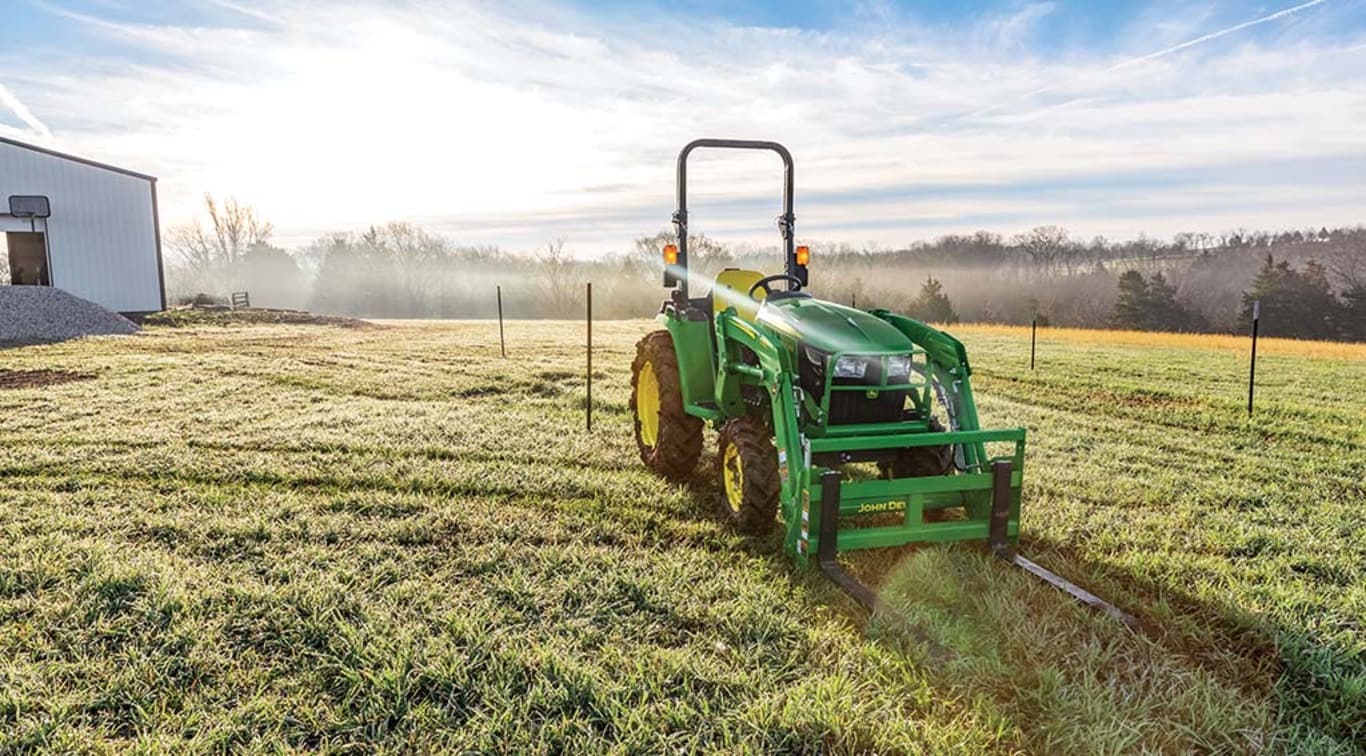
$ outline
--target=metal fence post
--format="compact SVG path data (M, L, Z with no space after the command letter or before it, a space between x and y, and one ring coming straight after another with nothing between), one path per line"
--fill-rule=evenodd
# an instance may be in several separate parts
M1255 383L1255 372L1260 313L1260 300L1253 300L1253 313L1251 335L1251 355L1249 369L1249 380L1247 412L1249 418L1253 415Z
M1036 344L1037 334L1037 315L1035 315L1032 321L1031 330L1030 370L1033 371L1035 368Z
M504 333L503 310L500 284L497 288L497 306L499 326L500 344L500 350L502 357L506 358L505 338Z
M592 319L592 283L588 282L586 288L587 292L586 305L587 334L586 347L586 362L587 366L586 381L587 392L586 411L586 430L591 433L592 427Z

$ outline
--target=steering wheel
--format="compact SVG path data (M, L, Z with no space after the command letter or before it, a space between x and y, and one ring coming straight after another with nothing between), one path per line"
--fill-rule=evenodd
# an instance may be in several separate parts
M790 285L786 292L778 292L781 293L794 293L800 291L802 287L802 281L793 275L785 274L776 274L764 277L755 282L748 290L748 295L752 300L757 289L762 288L766 296L772 296L774 293L769 285L780 281L787 281Z

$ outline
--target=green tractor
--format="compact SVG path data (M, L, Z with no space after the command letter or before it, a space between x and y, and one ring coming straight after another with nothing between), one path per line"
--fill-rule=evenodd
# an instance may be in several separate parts
M703 451L703 424L718 429L717 474L722 493L722 514L744 533L767 533L780 515L785 527L784 550L801 566L815 565L871 610L877 597L840 567L838 552L920 543L985 541L995 554L1131 624L1129 616L1017 554L1025 441L1024 428L982 429L973 398L970 363L961 341L918 320L877 309L865 311L814 298L808 292L810 250L794 244L794 165L788 149L772 141L701 139L684 146L677 163L676 243L665 246L664 285L673 290L656 318L663 327L640 340L633 366L632 401L638 450L646 467L668 479L681 480L693 473ZM777 219L786 260L782 274L727 268L709 281L691 279L688 263L687 160L698 147L776 151L784 165L783 214ZM691 296L694 282L707 289L701 297Z

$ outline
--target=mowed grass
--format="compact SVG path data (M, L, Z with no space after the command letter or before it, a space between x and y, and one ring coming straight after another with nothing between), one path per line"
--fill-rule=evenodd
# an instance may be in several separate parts
M934 660L887 617L867 618L820 576L793 568L774 537L747 542L711 516L718 498L708 455L688 485L670 485L643 472L630 435L629 366L635 341L652 323L597 323L594 432L583 431L583 324L509 322L507 359L499 358L496 323L404 323L373 330L304 325L151 329L143 335L0 351L0 368L73 370L91 379L0 391L0 751L325 750L540 752L776 751L817 752L1354 752L1366 734L1366 361L1353 352L1268 353L1259 366L1261 405L1252 421L1244 415L1246 354L1190 340L1138 344L1043 331L1037 371L1028 371L1028 333L964 327L985 424L1029 427L1024 551L1141 616L1145 628L1136 634L964 545L858 554L848 560L896 607L926 627L952 653Z

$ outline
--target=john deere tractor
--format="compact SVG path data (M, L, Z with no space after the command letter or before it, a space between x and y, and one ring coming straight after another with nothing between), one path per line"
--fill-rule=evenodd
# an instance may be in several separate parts
M789 150L774 142L699 138L683 147L677 162L676 244L664 246L664 286L672 289L657 318L662 327L639 341L633 366L632 403L639 456L651 471L681 481L694 471L703 451L705 423L718 430L716 473L722 494L721 514L746 533L767 533L780 516L785 528L785 549L799 565L815 564L871 609L876 597L839 567L838 552L919 543L980 540L1004 559L1025 568L1087 602L1113 608L1016 554L1026 433L1023 428L982 429L974 402L969 359L961 341L929 325L882 309L862 310L815 298L808 293L810 250L795 244L793 203L794 167ZM687 158L699 147L777 152L784 166L783 213L777 220L785 258L782 273L727 268L710 280L694 278L688 266Z

